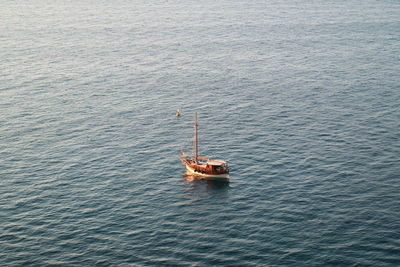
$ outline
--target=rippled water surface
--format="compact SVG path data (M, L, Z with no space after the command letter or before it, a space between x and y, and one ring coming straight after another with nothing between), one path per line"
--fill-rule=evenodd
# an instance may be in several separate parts
M124 1L16 1L4 0L0 12L0 266L162 266L312 266L319 265L400 266L400 77L400 3L392 0L340 1L235 1ZM231 167L230 181L226 183L188 179L178 158L180 149L190 149L193 130L192 120L194 111L200 112L201 155L228 160ZM184 115L177 119L174 112L179 107Z

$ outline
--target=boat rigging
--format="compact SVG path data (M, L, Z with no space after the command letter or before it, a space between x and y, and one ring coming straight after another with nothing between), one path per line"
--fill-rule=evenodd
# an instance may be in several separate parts
M228 165L226 161L218 160L213 160L199 156L199 149L198 126L198 112L195 113L194 132L193 152L192 158L184 152L181 152L182 154L180 158L183 164L186 168L188 173L192 175L200 176L206 178L228 178L229 173L229 169Z

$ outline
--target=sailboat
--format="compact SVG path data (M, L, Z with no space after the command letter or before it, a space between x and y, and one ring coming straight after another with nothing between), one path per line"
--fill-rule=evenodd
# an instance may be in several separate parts
M226 161L218 160L213 160L199 156L199 147L198 142L199 144L198 131L198 115L196 111L195 115L194 130L194 137L193 148L194 152L192 156L190 156L184 152L181 152L182 154L180 158L184 166L186 167L188 174L193 175L200 176L204 178L228 178L229 173L229 169L228 165Z

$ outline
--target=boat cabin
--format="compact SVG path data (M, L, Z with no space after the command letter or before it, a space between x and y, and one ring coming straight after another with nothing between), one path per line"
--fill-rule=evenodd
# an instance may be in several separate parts
M199 157L197 158L199 159L197 163L193 160L190 165L190 167L192 167L195 172L206 174L211 174L216 175L221 174L225 174L229 173L229 170L226 162L224 161L210 160L205 158Z

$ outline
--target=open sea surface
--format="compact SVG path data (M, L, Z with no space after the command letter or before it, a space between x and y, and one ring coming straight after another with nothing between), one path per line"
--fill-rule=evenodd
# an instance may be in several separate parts
M150 0L84 1L68 0L2 0L0 6L0 266L400 266L400 2L396 0L335 1L331 0L249 0ZM230 181L226 183L188 179L179 158L179 150L191 150L194 111L200 114L200 155L228 161L231 168ZM175 112L179 107L184 115L177 119Z

